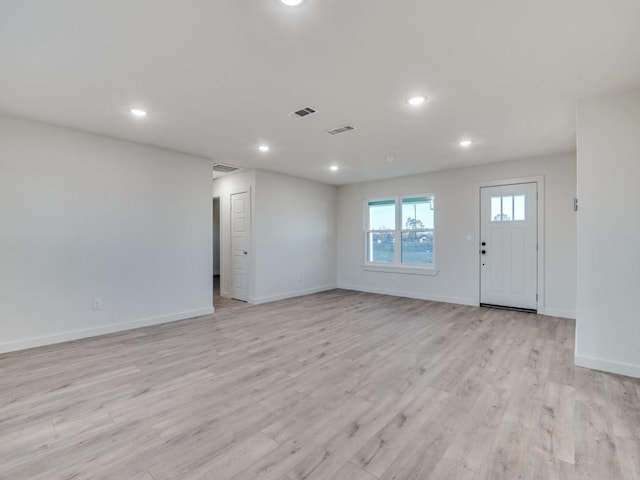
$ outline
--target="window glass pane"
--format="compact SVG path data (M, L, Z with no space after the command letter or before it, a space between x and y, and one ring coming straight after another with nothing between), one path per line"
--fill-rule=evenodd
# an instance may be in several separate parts
M491 197L491 220L495 222L496 221L502 221L501 213L502 213L501 201L501 197Z
M402 232L402 249L401 251L403 264L428 265L433 265L433 232L427 231Z
M395 200L384 200L382 201L369 202L369 230L391 230L395 229Z
M521 221L525 220L525 195L515 195L514 198L514 206L513 219L517 221Z
M402 229L417 229L417 230L426 228L433 229L434 227L434 210L432 198L422 197L415 197L413 198L404 198L402 201Z
M375 263L393 263L395 250L394 240L394 236L392 232L368 232L368 261Z
M501 214L502 221L511 221L513 218L513 196L503 196L502 199L502 216Z

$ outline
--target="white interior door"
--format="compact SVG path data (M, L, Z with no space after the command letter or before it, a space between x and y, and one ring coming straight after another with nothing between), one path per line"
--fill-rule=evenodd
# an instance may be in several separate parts
M537 310L537 182L481 188L481 214L480 259L481 281L480 304Z
M250 217L251 213L250 208L250 197L248 192L231 194L231 237L232 259L232 271L231 296L236 299L246 301L248 300L249 258L249 251L251 236Z

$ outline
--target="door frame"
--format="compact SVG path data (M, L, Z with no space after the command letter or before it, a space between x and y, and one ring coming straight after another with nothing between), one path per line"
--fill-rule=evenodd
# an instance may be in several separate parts
M231 199L233 194L248 192L250 200L251 220L250 218L251 231L249 267L248 292L249 299L248 303L254 303L254 289L255 255L252 253L255 252L255 198L254 187L243 179L230 186L225 184L218 190L214 190L214 197L219 195L220 201L220 296L227 298L231 298L230 283L232 274L231 267L232 260L231 259L232 254L231 249L232 238L231 217Z
M534 175L536 176L519 177L477 182L476 211L476 227L477 249L478 255L474 262L475 278L477 278L477 290L476 305L480 306L481 294L480 248L481 236L481 216L482 212L481 197L481 189L485 187L501 186L525 183L537 183L537 243L538 247L537 254L537 314L545 314L545 273L544 269L545 259L545 247L544 243L545 233L545 175Z

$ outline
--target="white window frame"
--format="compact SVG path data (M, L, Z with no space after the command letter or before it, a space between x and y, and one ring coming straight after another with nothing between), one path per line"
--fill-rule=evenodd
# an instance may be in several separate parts
M437 275L439 271L436 268L436 247L437 215L435 211L435 195L431 193L423 193L419 194L412 194L371 198L365 199L363 205L363 261L362 269L366 271L396 273L433 276ZM423 197L430 198L434 208L434 224L433 228L426 228L419 230L432 232L433 240L433 251L432 255L433 261L431 265L402 264L402 234L415 230L403 228L402 221L402 200L409 198ZM385 232L392 233L394 238L394 263L369 262L369 236L371 232ZM369 230L369 204L373 202L379 202L381 201L393 201L395 208L395 229L391 230Z

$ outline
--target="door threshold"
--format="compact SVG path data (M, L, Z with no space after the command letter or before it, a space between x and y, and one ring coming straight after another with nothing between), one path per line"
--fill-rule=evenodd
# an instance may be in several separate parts
M530 309L510 306L498 305L482 303L480 303L480 306L483 307L497 309L515 311L525 313L529 313L538 314L537 309Z

